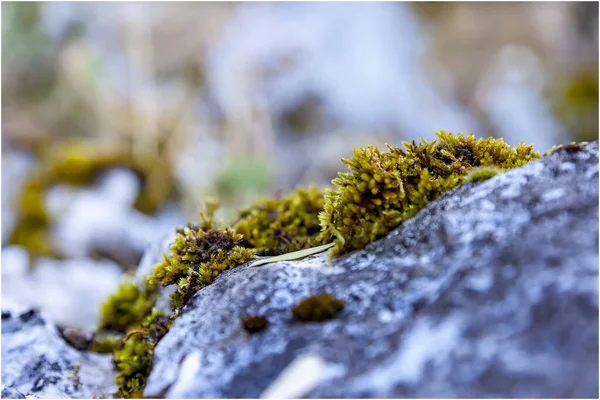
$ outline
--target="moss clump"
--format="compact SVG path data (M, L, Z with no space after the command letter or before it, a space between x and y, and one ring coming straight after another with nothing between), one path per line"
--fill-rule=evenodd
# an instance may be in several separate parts
M303 300L291 310L296 318L305 321L309 321L320 322L332 319L341 311L345 308L345 302L336 298L329 294L322 294L308 297Z
M115 381L119 389L118 393L119 397L132 398L141 398L147 379L152 367L152 358L154 349L159 340L164 336L170 327L172 320L163 316L155 310L151 314L141 326L129 331L125 340L123 347L115 352L114 361L116 366L120 372L116 377Z
M486 166L484 167L473 168L465 177L465 181L472 183L478 182L482 182L491 178L504 171L500 169L495 167Z
M323 210L324 192L312 186L305 189L300 187L288 195L278 199L262 199L256 202L252 207L242 210L239 214L239 219L234 225L235 231L243 236L244 241L258 250L260 255L277 255L319 245L324 238L317 240L320 230L318 215Z
M361 248L398 226L400 222L413 216L429 202L462 182L467 174L475 167L492 166L504 169L519 167L539 157L532 147L522 144L513 149L500 139L489 138L477 140L471 133L466 138L463 134L455 135L441 131L437 133L438 142L429 143L423 139L421 144L403 142L404 149L387 145L389 151L383 152L372 146L354 150L354 157L342 160L350 169L350 173L339 173L339 177L331 182L337 187L328 191L325 196L324 211L319 215L324 237L333 236L335 245L329 253L333 255Z
M570 144L563 146L562 144L560 145L555 145L550 149L543 154L544 157L552 154L559 151L565 151L569 153L576 153L583 150L585 145L589 143L584 141L585 142L571 142Z
M250 333L255 333L259 332L263 330L268 326L268 321L266 317L260 316L250 316L242 320L242 325L245 330Z
M203 218L203 223L199 225L189 225L178 231L174 242L170 249L170 256L164 255L164 260L155 266L153 274L146 279L152 284L161 284L165 286L177 284L178 288L171 296L171 306L175 310L183 306L192 295L204 286L211 283L223 271L245 263L253 258L256 251L243 246L243 236L228 227L222 228L215 227L211 219Z
M124 333L140 324L150 315L157 298L158 293L156 285L146 284L139 285L130 279L126 279L120 286L117 292L109 297L103 304L101 310L101 317L98 330L112 330Z
M89 351L102 354L113 353L118 350L122 349L123 345L123 335L100 335L96 334L93 341L89 347Z

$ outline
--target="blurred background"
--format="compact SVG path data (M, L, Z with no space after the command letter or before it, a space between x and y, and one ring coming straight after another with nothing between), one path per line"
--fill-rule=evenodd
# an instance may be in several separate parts
M123 275L134 270L147 246L174 233L173 228L197 219L208 195L221 200L221 217L225 219L260 195L274 196L308 183L327 185L344 166L339 158L351 156L352 148L368 144L400 144L402 140L434 139L436 130L473 133L478 137L503 137L507 143L532 142L540 153L556 144L598 140L598 3L78 3L2 3L2 304L32 305L43 309L61 324L92 328L96 322L100 302L116 288Z

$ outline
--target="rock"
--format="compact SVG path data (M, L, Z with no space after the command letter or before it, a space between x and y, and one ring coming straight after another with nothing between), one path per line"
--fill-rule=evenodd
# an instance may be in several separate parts
M13 398L38 397L61 398L87 398L107 396L116 391L112 361L111 356L78 351L66 343L61 337L56 327L44 314L32 309L2 308L2 397Z
M110 294L114 293L117 289L123 273L119 266L108 260L97 261L85 258L62 260L42 258L35 263L33 269L29 270L27 266L27 253L17 246L8 246L2 250L4 259L5 252L7 257L2 269L2 300L4 305L7 299L17 304L43 310L54 322L82 328L94 329L98 321L101 305Z
M154 364L144 394L148 396L185 397L269 397L275 392L314 397L598 397L598 143L582 148L562 149L542 159L479 184L465 184L445 194L387 236L362 250L335 260L330 266L324 253L298 261L282 262L255 267L243 266L222 274L215 282L195 295L155 349ZM325 292L345 301L347 306L334 320L322 323L296 321L289 310L306 296ZM317 383L299 373L297 379L279 378L290 363L315 354L322 376ZM243 315L266 315L270 324L265 330L250 336L239 322Z

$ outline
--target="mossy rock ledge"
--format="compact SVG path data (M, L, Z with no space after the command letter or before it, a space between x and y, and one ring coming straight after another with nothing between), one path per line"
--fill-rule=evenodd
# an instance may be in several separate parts
M566 147L519 168L504 172L482 182L463 183L430 203L383 238L362 249L333 259L331 264L325 252L303 259L250 267L249 263L222 273L211 284L198 291L181 310L170 329L154 348L152 368L143 393L145 397L191 398L246 398L264 395L322 398L342 397L598 397L598 142L582 146ZM24 347L24 335L30 335L40 324L8 322L23 316L2 311L2 365L3 395L26 393L73 397L77 393L64 390L51 379L57 367L65 376L72 373L54 359L62 354L43 348L62 344L36 342L41 335L31 337L35 344ZM327 293L345 305L327 320L314 322L297 319L291 310L306 297ZM284 370L308 354L322 359L311 367L319 378L307 383L302 373L287 381ZM135 276L141 279L150 273L151 266L160 262L169 244L167 240L148 249ZM259 315L268 319L268 327L250 335L241 322L245 317ZM168 308L168 289L161 289L158 305ZM76 349L67 356L77 360ZM82 379L78 386L90 385ZM100 392L110 394L114 387ZM48 367L35 367L46 362Z

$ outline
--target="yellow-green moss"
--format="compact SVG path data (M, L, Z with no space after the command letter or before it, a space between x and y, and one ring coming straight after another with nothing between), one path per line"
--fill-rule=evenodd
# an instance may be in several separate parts
M471 183L478 182L482 182L491 178L497 175L503 171L498 168L490 166L486 166L482 167L473 168L465 177L465 181Z
M242 210L239 214L239 219L234 225L235 231L243 236L244 241L258 250L260 255L277 255L323 244L324 238L317 240L320 230L318 215L323 208L323 192L314 186L306 188L299 187L287 196L275 199L259 199L252 207Z
M350 167L350 173L341 173L333 182L336 188L323 193L314 187L306 189L299 188L289 195L279 199L257 201L252 207L241 211L233 227L218 227L213 220L214 204L208 204L208 218L203 215L201 224L178 229L170 251L147 278L148 285L178 285L170 300L174 313L167 319L154 310L148 313L147 302L141 310L135 306L137 299L145 297L127 285L107 307L110 323L103 326L116 326L128 331L123 347L115 351L115 361L120 372L117 378L120 395L130 397L140 396L151 368L153 349L178 314L179 309L199 290L212 282L222 271L241 265L258 254L280 254L334 241L333 255L360 248L393 229L402 221L413 216L430 201L467 179L476 180L495 172L521 166L539 157L531 146L522 145L512 148L499 139L492 138L476 140L472 134L467 136L438 132L438 142L404 143L404 148L388 146L388 151L383 152L372 146L354 150L354 157L342 161ZM297 319L308 321L324 321L335 317L344 307L344 302L328 294L308 297L291 310ZM252 332L262 329L268 324L262 316L242 320L244 328ZM133 300L120 302L128 297ZM133 312L124 312L131 307Z
M101 310L101 317L98 330L111 330L121 332L126 332L130 329L140 325L151 313L158 294L156 285L143 283L140 285L136 284L133 280L128 278L120 286L117 292L109 297L103 304Z
M89 348L89 351L102 354L113 353L118 350L122 349L123 345L123 335L115 335L111 334L107 335L100 334L96 334L92 343Z
M115 352L114 361L117 368L120 371L115 380L119 390L118 396L128 398L141 398L147 379L152 367L152 360L154 348L160 339L166 334L172 323L172 319L164 317L158 310L154 309L144 322L140 326L129 331L125 339L123 347Z
M329 253L333 255L365 247L369 243L386 234L404 220L413 216L429 202L448 190L460 184L473 167L492 166L504 169L519 167L539 157L532 147L522 144L513 149L500 139L491 138L478 140L471 134L465 137L464 134L455 135L442 131L437 133L438 140L430 143L422 139L422 144L403 142L404 149L387 145L389 151L383 152L372 146L354 150L354 157L342 160L350 169L350 173L339 173L339 177L331 182L337 187L328 191L325 196L324 211L319 215L324 237L333 236L335 245Z
M571 136L577 140L597 140L598 136L598 70L580 71L565 83L559 91L553 97L553 102L554 110L560 121L564 125Z
M189 225L177 231L175 240L170 249L170 256L164 255L164 260L155 266L153 274L147 277L148 282L152 284L161 284L165 286L177 284L178 288L171 296L171 304L174 310L183 306L192 295L205 285L209 284L223 271L245 263L254 257L256 250L243 247L243 236L228 227L222 228L215 227L212 220L205 219L201 225Z
M345 306L345 302L329 294L322 294L320 295L311 296L304 299L292 309L292 312L296 318L305 321L310 321L319 322L333 319L339 312L343 310Z

